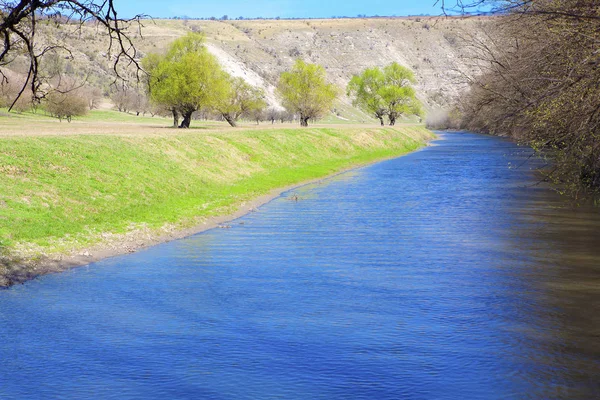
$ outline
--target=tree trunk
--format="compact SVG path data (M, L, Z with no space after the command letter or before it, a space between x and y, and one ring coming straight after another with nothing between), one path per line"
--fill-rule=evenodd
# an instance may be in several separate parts
M222 114L223 118L229 123L231 127L236 127L237 125L235 119L230 115L231 114L226 113Z
M173 127L177 128L179 125L179 114L177 110L173 109L172 111L171 109L173 116Z
M394 126L396 121L396 116L392 115L389 115L389 119L390 123L389 124L390 126Z
M185 111L187 112L183 113L183 119L179 127L180 128L186 128L186 129L190 127L191 120L193 112L194 111Z
M309 117L301 116L300 119L300 125L303 127L308 127L308 123Z
M380 121L381 126L384 126L385 125L384 121L383 116L377 116L377 117Z

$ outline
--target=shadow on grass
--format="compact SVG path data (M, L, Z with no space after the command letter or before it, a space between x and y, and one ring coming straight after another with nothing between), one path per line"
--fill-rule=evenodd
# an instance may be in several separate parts
M212 130L221 128L221 126L217 125L215 126L192 126L188 128L182 128L170 126L152 126L152 128L168 130L172 130L174 132L183 132L199 130L199 131L206 130Z

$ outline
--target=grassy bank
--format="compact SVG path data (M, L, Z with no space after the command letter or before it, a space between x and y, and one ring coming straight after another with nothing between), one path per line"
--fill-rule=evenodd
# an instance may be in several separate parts
M102 242L108 233L121 234L140 228L157 230L167 225L183 228L197 224L204 218L233 212L241 203L267 193L273 189L328 175L346 168L384 158L403 154L421 147L431 134L421 126L407 126L394 128L322 128L267 130L234 130L226 132L214 132L165 130L163 134L111 135L27 136L0 138L0 244L4 257L34 258L42 255L67 253Z

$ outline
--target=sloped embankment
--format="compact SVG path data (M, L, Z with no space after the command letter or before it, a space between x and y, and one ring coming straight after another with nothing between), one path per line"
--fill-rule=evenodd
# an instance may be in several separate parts
M276 189L327 176L348 168L417 150L433 135L418 125L392 128L332 128L261 130L207 133L196 131L180 133L111 136L91 135L40 137L11 137L0 140L0 286L5 286L43 274L90 262L106 256L130 252L138 248L195 232L214 225L209 223L212 218L250 209L253 200L271 194Z

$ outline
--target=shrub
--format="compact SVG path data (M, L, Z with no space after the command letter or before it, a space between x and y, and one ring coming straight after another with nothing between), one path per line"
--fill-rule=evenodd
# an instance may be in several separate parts
M88 110L88 99L82 95L80 91L75 90L64 92L55 91L51 92L45 99L45 108L48 113L60 120L66 119L69 123L74 116L81 116L86 114Z

